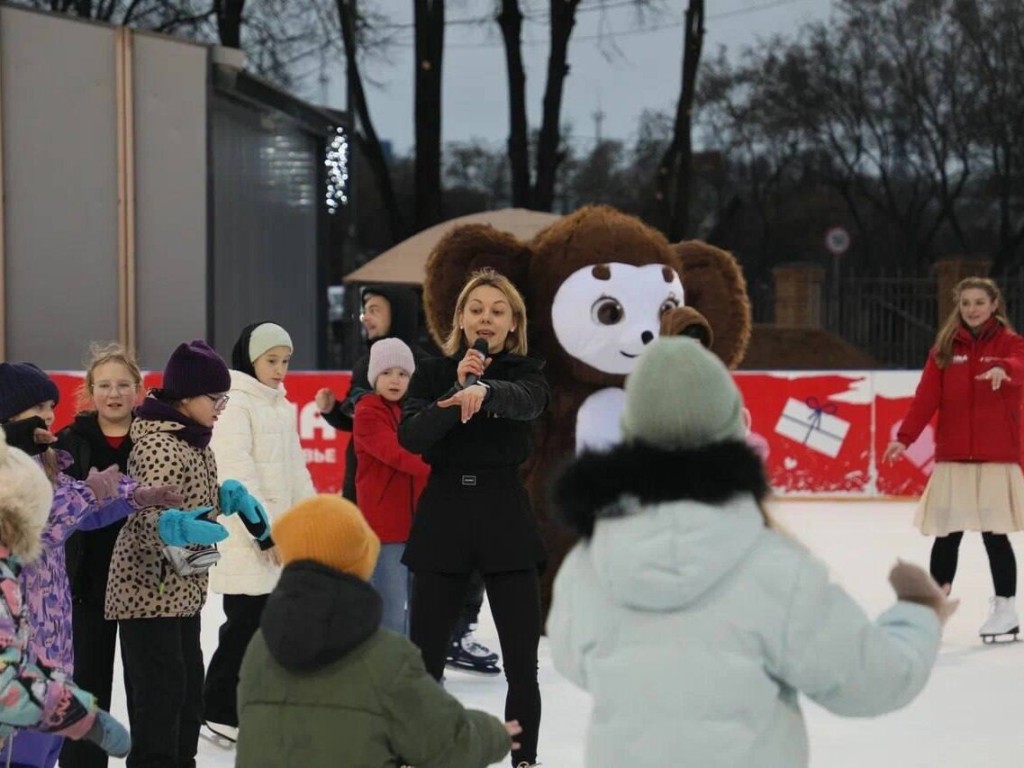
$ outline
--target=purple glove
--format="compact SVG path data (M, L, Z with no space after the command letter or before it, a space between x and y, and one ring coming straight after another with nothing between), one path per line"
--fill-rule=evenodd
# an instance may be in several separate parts
M94 494L98 501L102 502L119 496L119 484L122 476L119 469L116 465L112 465L101 472L94 467L90 471L84 482Z
M147 487L136 487L133 493L133 498L136 506L141 509L148 507L179 507L184 504L184 498L181 494L178 487L174 485L159 485Z

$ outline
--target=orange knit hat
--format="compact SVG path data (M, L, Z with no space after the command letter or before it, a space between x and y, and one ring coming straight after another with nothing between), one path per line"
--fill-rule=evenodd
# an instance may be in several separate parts
M365 581L369 580L376 564L380 549L380 540L369 526L359 509L352 503L336 495L322 494L307 499L295 505L277 519L272 526L272 537L278 549L283 566L298 560L312 560L330 568L356 576Z

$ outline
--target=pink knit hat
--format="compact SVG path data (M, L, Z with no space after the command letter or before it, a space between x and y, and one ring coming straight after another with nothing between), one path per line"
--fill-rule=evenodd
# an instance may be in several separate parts
M407 344L396 338L390 337L378 340L371 347L368 369L368 378L370 385L374 387L378 376L385 371L393 367L397 367L408 372L411 376L415 369L415 361L411 350Z

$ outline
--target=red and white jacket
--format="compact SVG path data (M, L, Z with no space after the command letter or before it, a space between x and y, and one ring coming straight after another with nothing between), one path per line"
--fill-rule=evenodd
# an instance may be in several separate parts
M376 394L369 394L359 399L355 410L353 424L353 437L357 459L356 489L357 503L371 527L383 543L402 543L408 540L414 510L430 473L430 467L417 455L400 446L398 439L398 427L401 417L401 404L388 401Z
M1021 394L1024 383L1024 339L992 318L980 330L976 337L962 326L954 337L951 362L943 370L936 365L934 348L930 353L908 413L895 438L906 447L912 444L938 409L935 461L1019 463L1021 458ZM993 390L989 380L978 380L977 376L997 366L1003 368L1009 377L998 390Z

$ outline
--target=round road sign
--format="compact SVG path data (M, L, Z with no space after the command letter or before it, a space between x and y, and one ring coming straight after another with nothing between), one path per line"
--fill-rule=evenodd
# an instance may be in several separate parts
M849 249L851 241L848 231L844 228L839 226L835 226L827 230L825 237L825 245L829 252L837 256L841 255Z

